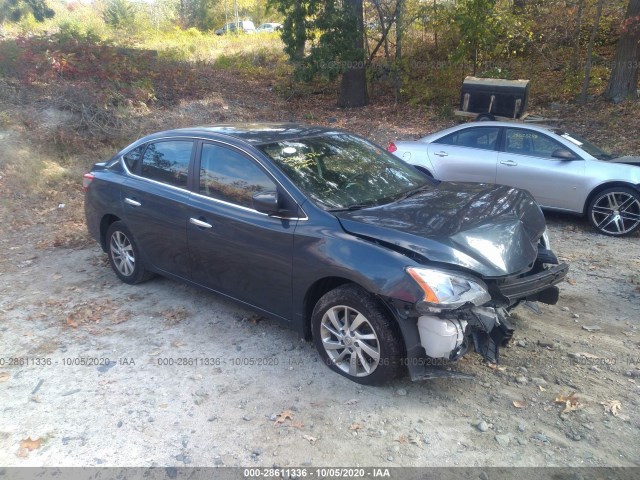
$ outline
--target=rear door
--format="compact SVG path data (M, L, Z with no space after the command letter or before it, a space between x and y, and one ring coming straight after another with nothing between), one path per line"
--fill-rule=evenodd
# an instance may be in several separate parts
M497 149L500 127L494 126L480 126L462 129L436 140L429 145L428 150L429 157L434 167L434 176L439 179L449 181L461 181L487 183L494 184L496 179Z
M202 142L197 155L195 192L188 213L188 238L192 279L202 285L289 320L292 312L292 267L293 235L297 220L277 218L256 211L252 206L252 194L262 191L280 191L274 179L252 158L244 152L228 145L214 142Z
M193 158L195 141L189 139L173 139L153 142L140 149L137 155L125 155L125 163L132 174L125 182L122 189L122 199L124 210L124 220L136 239L146 263L163 272L185 278L189 278L189 267L186 237L186 230L188 215L187 204L190 196L188 176Z
M499 155L497 174L497 183L528 190L541 206L572 211L582 211L582 202L585 197L585 163L583 159L565 160L552 157L553 151L567 148L545 133L524 128L510 127L505 129L503 150Z

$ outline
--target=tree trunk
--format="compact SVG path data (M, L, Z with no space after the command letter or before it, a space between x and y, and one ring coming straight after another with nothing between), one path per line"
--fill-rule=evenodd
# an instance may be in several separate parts
M435 51L437 55L437 53L439 49L438 46L438 36L437 19L438 21L437 14L437 1L433 0L433 9L434 21L433 19L434 33Z
M623 24L622 32L618 41L613 67L605 98L616 103L620 102L628 98L637 98L638 82L638 63L640 59L640 50L639 46L640 38L640 0L629 0L628 6Z
M381 31L383 35L385 56L386 59L389 59L389 48L388 39L387 35L389 30L385 24L385 18L384 13L381 7L379 0L374 0L373 3L377 13L380 24ZM389 26L393 22L389 21Z
M588 47L583 86L580 98L580 103L582 104L586 103L587 95L590 82L590 76L592 64L592 59L593 47L597 33L599 28L599 24L603 6L604 0L598 0L596 15L590 38Z
M581 44L581 33L583 16L584 8L584 0L578 0L578 8L576 16L576 21L577 25L576 27L576 31L574 35L575 40L574 47L574 69L577 71L579 67L580 52Z
M402 58L402 48L404 29L404 0L397 0L396 36L396 48L395 61L396 65L395 72L395 102L397 103L401 100L402 80L402 74L400 62Z
M346 3L351 10L355 21L358 34L355 41L354 47L361 53L359 62L353 62L355 65L344 72L341 80L340 95L338 101L338 106L344 108L362 107L369 103L367 88L364 47L364 30L363 7L362 0L346 0Z
M294 10L292 15L293 23L292 27L295 33L295 50L293 56L293 61L301 61L305 58L306 38L307 35L306 30L306 11L302 1L296 1L294 4Z

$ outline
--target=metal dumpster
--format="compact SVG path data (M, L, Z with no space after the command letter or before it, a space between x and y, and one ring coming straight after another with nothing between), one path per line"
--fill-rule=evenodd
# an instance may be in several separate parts
M465 78L461 92L460 110L456 114L469 117L474 117L479 120L510 119L524 119L530 87L530 80L509 80L489 78L479 78L470 76Z

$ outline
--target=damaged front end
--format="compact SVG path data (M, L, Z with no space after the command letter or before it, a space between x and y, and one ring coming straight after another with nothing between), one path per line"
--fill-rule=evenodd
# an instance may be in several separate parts
M417 380L445 376L460 376L455 372L434 368L459 359L472 348L489 363L498 363L500 358L500 348L506 346L513 336L514 328L509 321L509 312L523 301L536 301L548 304L556 304L558 299L558 284L566 277L569 268L567 264L559 264L554 254L541 243L537 260L528 272L515 276L480 280L469 275L427 268L408 268L407 272L420 286L426 297L414 306L418 314L417 326L420 348L407 349L407 364L412 380Z

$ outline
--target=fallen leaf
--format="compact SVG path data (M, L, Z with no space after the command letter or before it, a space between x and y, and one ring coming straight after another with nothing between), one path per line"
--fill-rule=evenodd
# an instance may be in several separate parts
M177 340L171 343L172 346L177 348L182 346L185 345L184 342Z
M11 375L7 372L0 372L0 383L4 382L8 380L9 380L10 376Z
M575 392L571 392L569 395L565 395L564 393L556 397L555 400L556 403L563 403L563 404L569 401L575 400L576 403L578 400L576 396L575 398Z
M521 409L526 407L526 402L519 400L515 400L511 403L513 403L514 407Z
M41 447L42 442L41 438L34 440L29 437L26 439L21 440L20 445L18 452L18 457L25 457L28 455L28 451L32 451Z
M486 363L486 366L491 369L498 371L505 371L506 369L506 367L500 366L494 363Z
M275 424L281 424L285 422L288 418L291 421L293 421L293 414L291 411L287 410L277 415L275 422Z
M73 328L77 328L78 327L78 323L73 319L69 316L66 320L67 325Z
M611 401L603 402L599 402L604 406L605 412L606 413L610 413L614 416L618 416L618 414L621 409L621 402L617 400L609 400Z
M405 435L401 435L396 441L401 444L408 444L409 441L407 436Z
M303 435L303 438L308 441L313 445L318 440L316 439L318 438L307 435Z
M356 431L360 430L362 427L361 425L357 423L353 423L350 427L350 429L348 430Z
M290 426L294 428L302 429L303 425L301 421L297 421L291 420Z
M561 415L564 414L581 409L583 406L575 395L575 392L571 392L568 396L562 395L556 397L555 402L558 403L563 403L566 407L561 411Z
M576 281L572 279L568 279L566 280L568 284L572 285L576 285Z
M419 436L415 435L409 435L408 439L409 443L413 444L421 448L422 448L422 440Z

